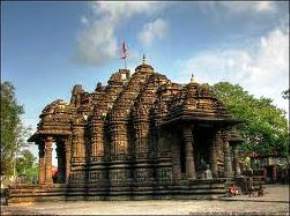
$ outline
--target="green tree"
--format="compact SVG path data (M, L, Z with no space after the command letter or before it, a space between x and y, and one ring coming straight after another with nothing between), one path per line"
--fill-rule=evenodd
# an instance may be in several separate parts
M283 156L289 156L289 149L288 145L289 141L289 132L287 121L284 110L278 108L272 104L272 99L263 97L259 98L256 98L240 86L231 84L227 82L221 82L213 85L213 89L218 98L220 99L233 115L236 118L240 119L245 122L239 125L239 128L244 139L244 142L240 149L245 152L250 152L254 151L259 154L266 155L277 153Z
M27 137L28 130L23 127L21 120L21 116L24 112L23 106L18 104L15 97L15 89L13 85L9 82L2 82L1 85L1 175L10 176L14 174L15 160L16 153L26 144L25 138Z
M36 162L36 157L27 149L23 150L22 150L19 157L17 157L16 162L17 160L16 165L17 175L23 177L27 181L25 182L30 183L37 178L38 172L38 166Z

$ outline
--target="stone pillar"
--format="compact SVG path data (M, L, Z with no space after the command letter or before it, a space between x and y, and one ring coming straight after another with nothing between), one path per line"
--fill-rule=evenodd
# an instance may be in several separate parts
M66 177L65 175L65 182L68 183L69 181L70 168L71 162L71 137L68 137L65 141L65 171L66 169L65 173Z
M86 155L85 142L85 133L84 126L83 124L79 124L79 122L76 122L78 123L74 125L73 130L72 140L73 146L73 158L74 158L73 162L78 162L76 163L83 162Z
M98 160L97 156L98 157L103 157L104 155L104 121L99 119L93 119L91 123L90 132L91 130L91 151L92 161Z
M46 138L44 142L45 144L45 184L48 185L53 184L52 173L52 148L53 138L50 136L46 137Z
M224 134L223 136L224 156L224 176L227 178L231 178L232 176L232 167L231 156L231 152L229 143L228 138L228 134Z
M210 148L210 164L213 177L216 178L218 177L217 159L217 144L218 140L217 140L218 138L216 132L214 133L216 134L214 134Z
M95 159L95 158L97 154L97 140L96 142L97 138L97 135L94 130L94 128L92 128L91 131L91 149L90 154L91 152L91 157Z
M196 177L195 166L194 159L193 141L192 126L190 125L185 125L183 129L183 133L185 145L185 154L186 168L186 172L187 178L191 179L195 179Z
M241 174L241 172L239 164L239 153L238 144L234 144L233 146L232 144L233 150L234 165L235 177L239 177Z
M118 160L122 159L128 152L128 146L127 127L127 122L123 120L119 120L121 121L115 121L110 125L111 137L112 148L111 149L111 156L113 156L113 160L117 159Z
M181 177L181 164L180 159L181 155L179 154L181 154L180 149L180 145L179 145L175 143L176 144L172 145L172 150L173 158L172 156L173 160L172 162L173 164L173 174L174 180L179 180Z
M38 182L40 185L44 185L45 183L45 158L44 147L44 143L42 142L38 144L39 152L39 167Z
M223 139L222 132L223 131L219 130L216 132L215 141L216 152L217 162L217 177L224 177L224 166L223 168L224 162L224 152Z

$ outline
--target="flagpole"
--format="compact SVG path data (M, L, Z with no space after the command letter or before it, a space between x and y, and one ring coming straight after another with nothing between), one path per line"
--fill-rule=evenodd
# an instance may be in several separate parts
M126 70L127 68L127 48L125 42L122 43L121 52L121 57L124 61L124 66Z

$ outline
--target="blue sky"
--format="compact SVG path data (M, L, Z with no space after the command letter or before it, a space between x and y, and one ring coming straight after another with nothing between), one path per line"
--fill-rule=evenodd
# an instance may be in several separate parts
M149 62L157 72L162 72L175 82L189 82L192 72L200 82L213 83L226 80L234 83L238 83L257 97L264 96L272 98L277 106L286 110L288 106L287 102L281 98L281 91L288 88L289 60L289 25L288 2L263 1L251 2L214 2L210 1L200 2L86 2L77 1L51 2L36 1L28 2L23 2L3 2L1 9L1 70L2 80L9 80L15 85L18 101L25 107L24 123L35 129L39 115L44 106L57 98L69 100L71 90L74 84L82 84L87 91L93 91L98 81L105 83L111 74L124 66L119 57L119 46L124 39L127 43L129 48L128 66L132 71L141 61L141 57L144 52Z

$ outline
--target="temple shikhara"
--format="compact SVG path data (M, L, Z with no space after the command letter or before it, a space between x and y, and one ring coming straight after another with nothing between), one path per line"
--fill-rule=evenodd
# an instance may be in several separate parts
M94 92L86 92L80 84L73 87L70 101L56 100L46 106L41 113L37 130L28 140L35 143L39 150L39 186L14 188L11 193L11 200L67 200L158 199L166 199L175 198L186 199L224 195L226 190L225 184L240 176L240 171L238 157L238 145L243 141L234 127L241 122L233 117L215 96L209 85L196 82L193 78L186 84L180 84L172 82L164 75L157 73L152 66L143 61L132 74L126 69L121 69L117 72L112 74L106 85L98 83ZM56 146L56 152L58 164L57 176L53 179L52 168L52 146Z

